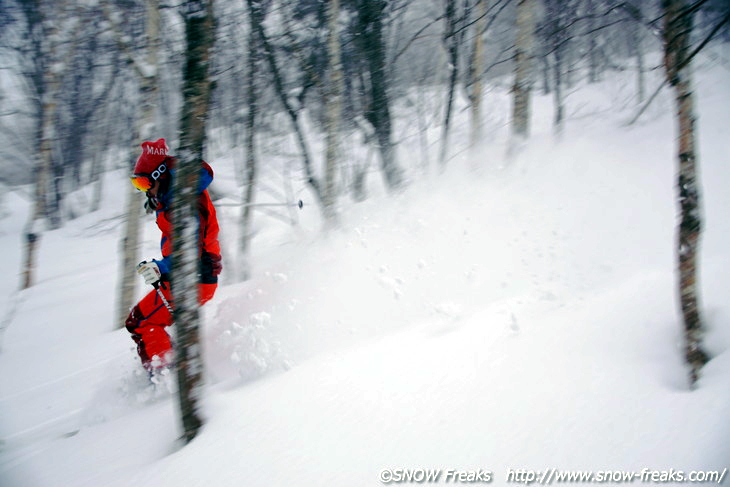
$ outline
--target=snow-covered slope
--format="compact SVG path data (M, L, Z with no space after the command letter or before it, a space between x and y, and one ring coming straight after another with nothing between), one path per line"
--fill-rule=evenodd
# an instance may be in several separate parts
M4 317L13 312L0 355L0 486L197 486L380 485L383 469L442 469L441 483L447 470L491 472L492 485L506 485L510 470L580 469L588 471L719 470L730 467L730 352L730 311L726 290L730 281L730 175L726 129L730 122L730 75L722 67L698 73L700 154L706 209L702 270L703 307L708 327L707 346L713 356L696 391L687 390L674 288L674 127L668 97L638 127L622 127L627 114L596 107L614 91L611 83L580 94L588 101L572 100L578 108L558 142L549 133L549 99L536 99L536 125L531 143L510 163L503 161L504 137L484 142L472 158L456 157L446 174L415 180L402 194L345 205L342 229L322 235L314 206L304 206L300 228L261 232L254 242L254 277L249 282L223 285L206 309L204 333L209 387L204 406L207 424L192 444L180 449L177 410L171 394L146 390L126 331L114 328L113 311L124 175L110 172L103 209L42 237L38 285L24 294L14 294L14 279L3 281ZM26 203L15 193L6 194L0 246L5 257L0 265L6 277L17 273ZM221 208L224 247L233 248L235 209ZM145 252L156 256L156 232L151 222L146 229ZM224 158L213 163L219 175L231 171Z

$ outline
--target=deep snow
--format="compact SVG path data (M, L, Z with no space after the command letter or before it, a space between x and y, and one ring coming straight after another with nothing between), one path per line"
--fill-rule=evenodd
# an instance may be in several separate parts
M636 127L621 125L631 116L621 78L575 93L569 100L572 114L560 139L550 134L550 98L537 97L532 141L512 162L504 159L504 119L488 113L488 139L472 155L456 154L445 174L415 178L405 192L391 196L376 194L360 205L343 201L342 228L323 235L315 206L308 200L295 229L258 215L251 281L236 284L227 279L204 310L207 371L206 426L192 444L180 448L177 409L170 393L146 391L127 332L116 328L113 317L124 174L108 172L103 208L42 237L38 284L24 293L15 293L15 278L0 282L4 318L13 315L2 341L0 357L0 486L380 485L379 472L385 468L430 468L493 471L492 485L505 485L509 469L653 470L722 470L730 465L730 310L726 290L730 281L729 167L730 75L726 68L709 65L697 69L699 151L707 227L702 240L702 297L708 329L706 344L713 356L696 391L687 389L674 287L674 125L668 92ZM29 208L17 190L5 194L0 242L3 275L15 276L19 267L21 232ZM227 264L234 262L236 207L219 208ZM143 257L157 255L157 234L153 222L147 222ZM229 157L212 161L223 189L235 163ZM491 106L506 106L506 93L490 91ZM464 140L467 130L465 115L452 140ZM407 161L419 152L405 147L400 154Z

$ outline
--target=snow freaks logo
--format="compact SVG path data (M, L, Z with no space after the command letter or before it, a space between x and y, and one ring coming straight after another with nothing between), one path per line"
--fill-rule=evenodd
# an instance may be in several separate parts
M493 472L481 469L466 471L461 471L453 469L420 469L394 468L380 470L379 477L380 482L384 484L397 483L437 483L441 481L448 483L491 483L493 479Z

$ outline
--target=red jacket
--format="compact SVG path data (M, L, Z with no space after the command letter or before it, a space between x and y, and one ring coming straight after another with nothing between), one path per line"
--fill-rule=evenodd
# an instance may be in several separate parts
M220 244L218 239L219 229L215 208L206 189L213 180L213 170L207 163L203 161L200 177L198 204L200 222L199 235L200 279L201 283L210 284L217 282L217 277L221 270ZM160 206L156 213L156 222L162 233L161 246L163 260L155 261L163 275L163 280L169 280L169 275L172 265L171 259L173 250L173 225L171 219L171 193L169 189L164 195L158 195ZM174 171L170 172L174 177Z

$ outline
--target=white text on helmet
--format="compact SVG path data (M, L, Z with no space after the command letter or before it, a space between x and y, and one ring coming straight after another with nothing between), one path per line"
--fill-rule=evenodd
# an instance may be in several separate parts
M150 146L145 146L145 150L148 154L155 155L167 155L167 149L165 148L161 148Z

